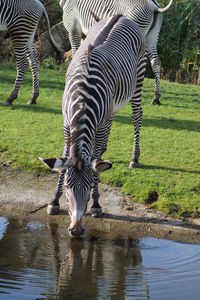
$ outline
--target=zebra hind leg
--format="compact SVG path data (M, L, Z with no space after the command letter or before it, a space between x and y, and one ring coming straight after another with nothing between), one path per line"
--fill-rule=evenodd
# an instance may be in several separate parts
M154 18L152 26L146 37L146 42L147 50L151 65L155 78L155 95L153 101L152 99L152 104L155 105L159 105L161 104L159 98L160 100L161 92L160 81L161 69L161 65L157 50L157 44L161 27L162 25L162 15L163 14L159 13L158 14L154 14Z
M129 168L138 168L139 166L140 146L139 148L140 133L140 129L142 121L142 107L137 107L133 105L132 104L133 114L134 131L134 143L133 147L132 160L129 165Z
M156 51L154 51L153 54L156 56L150 59L151 65L155 78L155 94L154 98L151 103L154 105L158 105L162 104L160 102L161 91L160 84L160 79L161 65L160 60L159 58ZM155 52L156 52L156 54L154 53ZM150 53L149 56L151 55Z
M99 204L98 200L99 200L98 183L98 174L95 172L93 176L94 176L93 190L92 197L93 203L91 207L90 212L92 217L100 218L102 215L102 209L100 205Z
M142 87L144 79L144 76L146 68L146 56L144 55L138 65L137 76L137 82L135 91L134 95L130 101L132 109L132 115L134 126L134 140L132 156L132 160L129 165L129 168L135 168L139 167L140 145L139 147L140 139L140 129L142 122L142 112L141 99Z
M95 146L94 157L100 159L103 154L106 150L107 148L107 144L110 131L112 124L112 120L113 122L114 114L103 126L101 129L100 127L96 133L95 142ZM92 197L93 203L91 207L91 213L92 217L101 217L102 215L102 209L100 205L99 204L99 200L98 181L98 173L94 172L93 175L94 182L93 183L93 190Z
M158 105L162 104L160 102L160 95L161 97L160 88L160 67L161 69L160 65L159 58L158 58L156 63L152 63L152 67L155 77L155 96L153 100L152 99L152 104L154 105Z
M38 60L37 55L35 51L33 43L33 39L34 35L32 35L29 40L29 48L27 52L27 57L32 74L33 89L33 93L31 98L28 102L27 104L36 104L36 99L38 98L39 94L39 86L38 69Z
M26 49L24 49L24 53L23 56L18 56L16 53L17 68L17 75L13 89L9 97L5 103L4 104L5 106L9 106L13 104L11 103L17 98L20 87L26 70L27 68L28 62L26 56ZM16 52L16 50L14 51Z

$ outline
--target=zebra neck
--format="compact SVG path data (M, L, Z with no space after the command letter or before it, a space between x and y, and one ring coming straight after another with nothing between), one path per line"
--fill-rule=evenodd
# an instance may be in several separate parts
M95 133L95 129L96 127L94 123L92 123L91 117L89 113L91 113L91 109L88 114L87 106L85 104L83 108L75 113L74 114L71 124L70 129L70 152L69 150L70 157L80 157L84 159L85 160L90 161L90 160L93 155L94 141Z
M78 129L79 132L75 132L78 130L77 129L73 129L73 133L71 137L71 142L69 154L70 157L78 157L83 159L84 160L89 162L93 156L93 149L94 139L94 135L90 130L90 133L87 132L89 131L85 128L80 129L82 130Z

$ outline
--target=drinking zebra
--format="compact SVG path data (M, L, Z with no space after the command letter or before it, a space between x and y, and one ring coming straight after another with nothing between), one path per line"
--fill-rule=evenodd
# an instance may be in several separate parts
M81 235L84 231L82 223L83 216L86 210L92 187L93 189L92 197L93 201L91 211L94 216L100 216L102 211L98 201L99 197L98 186L98 173L106 170L112 167L112 162L100 158L105 151L115 111L124 105L130 100L134 125L135 126L133 152L132 159L130 163L130 167L137 167L140 153L139 146L140 128L142 120L141 93L146 64L145 49L145 38L143 33L135 22L127 18L120 15L116 15L102 20L92 27L87 36L75 54L68 68L66 76L66 84L63 98L62 107L64 122L64 129L65 143L63 157L50 159L41 160L50 167L54 169L61 170L56 197L48 206L48 213L53 214L57 212L59 208L59 198L64 180L66 195L69 207L68 209L71 219L69 231L72 236Z
M155 78L155 96L151 104L160 104L161 89L160 88L160 60L157 51L157 44L162 23L162 13L168 10L174 0L170 0L169 4L164 8L160 8L156 0L75 0L61 0L60 5L63 10L63 22L69 34L69 38L72 49L72 56L74 54L80 45L82 38L87 35L89 29L96 21L115 14L123 14L136 22L143 31L146 37L146 46L151 65Z
M5 105L11 105L13 101L17 98L18 94L28 63L29 63L32 74L33 88L32 98L27 102L30 104L36 104L36 100L39 95L38 61L33 42L34 42L34 37L37 27L42 15L45 17L47 23L50 40L52 46L57 53L59 53L58 47L51 33L49 19L46 11L42 3L45 1L33 0L0 0L0 30L8 30L10 36L12 40L17 64L17 75L15 83L12 91L8 99L5 103Z

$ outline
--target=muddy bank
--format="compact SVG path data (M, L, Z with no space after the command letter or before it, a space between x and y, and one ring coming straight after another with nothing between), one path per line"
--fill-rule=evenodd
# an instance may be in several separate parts
M162 213L153 211L146 206L136 203L132 203L130 198L121 194L120 189L111 187L106 185L100 184L100 201L104 213L102 219L97 219L91 218L88 212L85 219L85 225L86 229L91 231L103 232L109 235L114 235L138 238L148 236L186 242L191 242L200 243L200 225L198 225L198 220L191 222L185 222L167 217ZM0 171L0 215L12 218L39 220L43 222L58 223L67 226L69 223L69 218L67 214L67 209L63 195L60 202L61 208L61 212L56 216L48 216L46 212L46 205L52 200L56 187L58 176L56 173L45 173L39 174L35 173L15 172L11 172L8 167ZM89 202L88 209L89 212L90 203Z

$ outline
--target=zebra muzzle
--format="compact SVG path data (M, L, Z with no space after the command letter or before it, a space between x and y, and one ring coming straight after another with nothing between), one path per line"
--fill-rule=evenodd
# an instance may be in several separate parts
M83 227L82 222L83 224L82 215L80 215L80 213L78 214L73 214L71 218L71 222L69 227L68 230L69 234L72 236L79 236L84 235L82 234L86 231L85 230Z
M77 227L73 228L70 228L69 226L68 231L70 235L70 236L75 237L79 237L83 235L85 231L85 229L83 228L78 227L77 229Z

